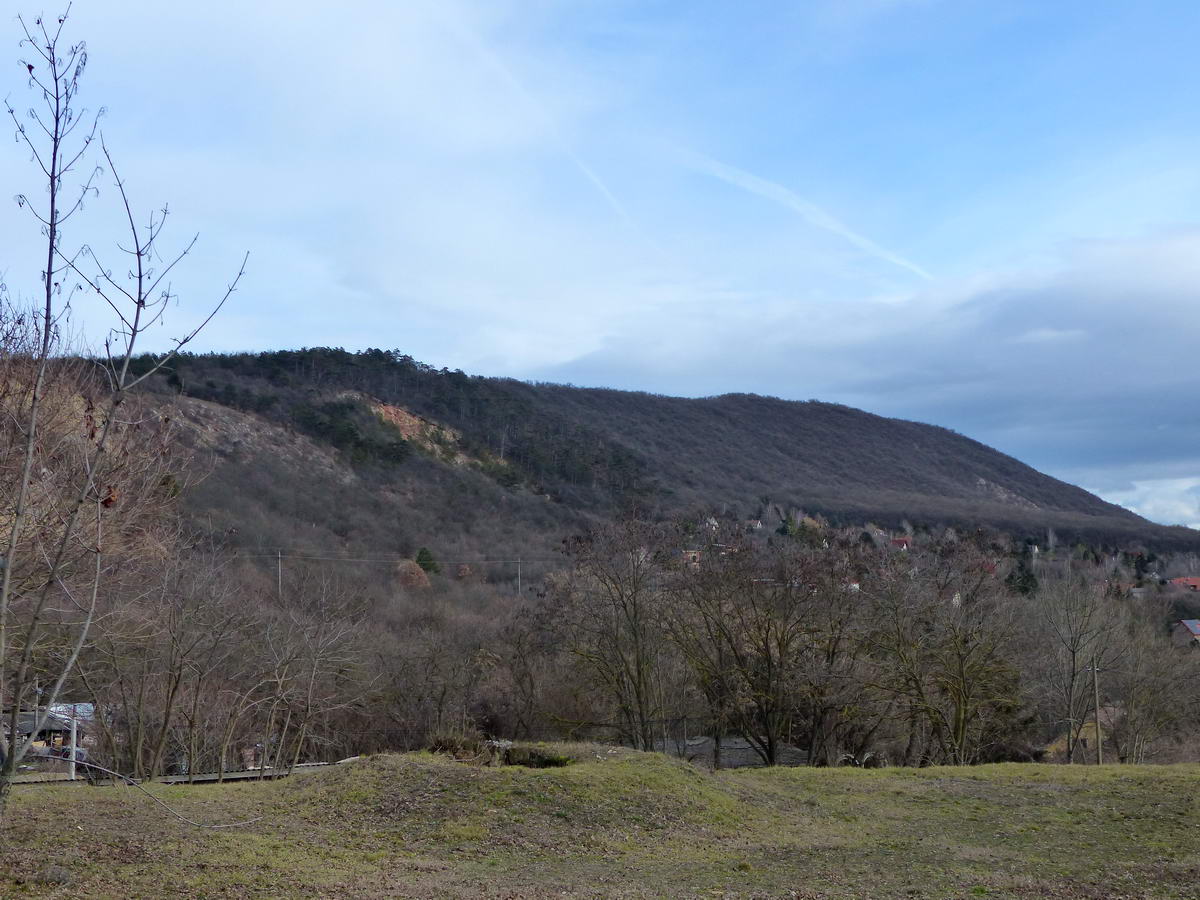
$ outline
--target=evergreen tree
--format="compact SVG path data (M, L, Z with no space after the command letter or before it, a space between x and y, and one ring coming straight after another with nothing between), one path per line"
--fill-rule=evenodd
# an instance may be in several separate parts
M1020 558L1016 567L1006 578L1006 584L1012 591L1025 595L1030 595L1036 592L1038 588L1038 580L1036 575L1028 566L1024 558Z
M427 548L423 547L418 550L415 560L418 566L428 574L440 574L440 567L433 555Z

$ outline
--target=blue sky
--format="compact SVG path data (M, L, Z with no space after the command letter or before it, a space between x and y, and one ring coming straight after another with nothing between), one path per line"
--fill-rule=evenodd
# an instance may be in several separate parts
M424 361L477 373L694 395L744 391L835 401L951 427L1163 522L1200 523L1200 449L1195 352L1200 340L1200 116L1196 109L1200 5L1183 2L848 0L737 3L598 0L446 0L165 4L148 0L77 0L72 32L90 45L83 103L107 108L103 130L144 209L169 201L177 240L200 231L200 243L175 284L181 302L150 340L160 347L198 318L249 249L252 263L239 294L194 346L222 350L328 345L397 347ZM15 295L34 291L33 231L15 210L0 219L0 272ZM15 142L0 142L0 197L34 189L33 169ZM114 238L108 192L67 238L99 244ZM74 328L94 344L106 328L102 311L80 302ZM16 64L0 88L16 104L28 102ZM4 17L0 30L16 58L17 23Z

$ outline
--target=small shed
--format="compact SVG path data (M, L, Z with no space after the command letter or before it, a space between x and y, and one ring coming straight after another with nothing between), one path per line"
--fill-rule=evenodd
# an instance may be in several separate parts
M69 735L71 728L71 723L68 719L52 713L48 713L35 739L52 743L63 740L63 735ZM36 726L39 713L32 711L24 711L19 714L17 728L19 737L28 737ZM3 715L3 726L7 733L11 711L6 711Z

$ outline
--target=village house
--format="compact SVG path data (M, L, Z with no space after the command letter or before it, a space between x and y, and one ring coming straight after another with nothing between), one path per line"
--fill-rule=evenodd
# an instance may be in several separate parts
M69 758L73 737L75 742L75 759L82 761L87 758L88 752L85 746L92 743L84 729L87 720L75 719L73 728L72 717L68 714L44 713L40 711L31 710L20 712L17 725L19 738L24 739L28 738L36 725L40 715L46 716L32 743L25 762L32 764L43 758L52 757ZM11 712L4 711L3 717L6 727L6 736L11 743L11 735L7 734L7 725ZM0 762L5 758L0 750Z
M1172 629L1172 640L1175 645L1181 647L1195 647L1200 645L1200 620L1194 619L1185 619L1177 621Z

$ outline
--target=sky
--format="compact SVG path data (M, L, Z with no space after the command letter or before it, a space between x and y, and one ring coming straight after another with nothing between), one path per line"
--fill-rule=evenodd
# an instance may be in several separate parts
M230 302L193 343L193 350L253 350L316 346L397 348L427 363L482 374L696 396L741 392L830 401L952 428L1162 523L1200 525L1200 114L1198 108L1200 5L1186 0L742 0L397 0L386 2L75 0L66 33L88 45L80 107L105 110L100 125L140 216L169 204L163 249L200 240L171 278L175 300L144 346L166 347L204 317L250 251L249 269ZM0 279L18 299L37 292L37 226L13 204L0 218ZM68 229L65 243L114 248L122 241L108 173L99 193ZM31 105L15 13L0 13L0 40L12 60L0 92L19 108ZM28 151L0 140L0 197L41 194ZM72 332L97 347L110 324L93 299L79 297L71 316Z

